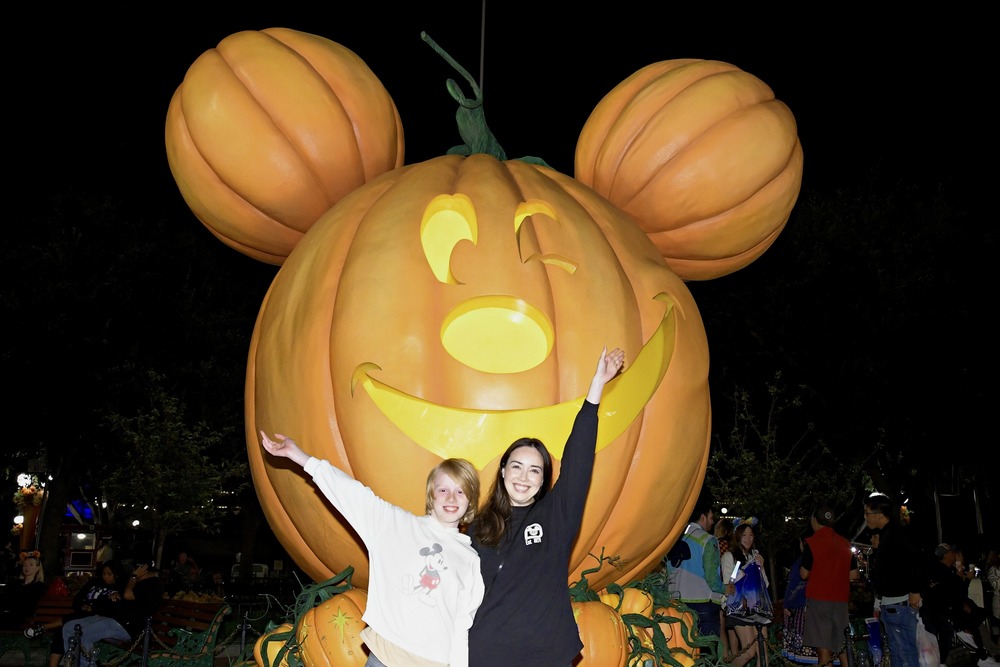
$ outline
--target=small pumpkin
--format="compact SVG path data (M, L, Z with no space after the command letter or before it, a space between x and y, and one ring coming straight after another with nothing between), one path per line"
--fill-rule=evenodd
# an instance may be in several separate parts
M264 633L256 640L253 650L254 658L258 667L288 667L287 653L289 649L287 645L288 639L294 638L294 626L290 623L284 623L269 631ZM279 661L279 652L281 656Z
M622 588L614 587L601 591L598 595L601 600L614 608L621 614L639 614L651 618L653 613L654 605L653 597L648 591L632 586Z
M586 122L578 140L575 157L575 177L633 216L664 256L673 270L684 279L702 280L725 275L748 265L767 250L785 226L800 190L803 168L803 153L793 114L763 81L733 65L715 60L675 59L649 64L625 79L599 102Z
M338 43L316 35L285 28L272 28L259 31L242 31L227 37L196 59L173 95L167 111L165 134L168 164L181 194L196 217L222 242L255 259L279 266L314 222L341 198L372 178L404 164L403 129L395 104L378 78L356 54Z
M652 632L646 627L638 627L634 625L634 614L651 620L653 616L654 604L653 596L645 590L631 586L623 588L616 584L598 593L599 599L616 610L622 618L627 627L627 632L637 640L648 652L653 650ZM643 654L633 653L629 660L630 667L634 662L642 666Z
M572 601L572 607L583 646L580 660L574 663L574 667L625 667L629 654L628 637L626 629L618 612L608 605L600 601Z
M672 652L682 651L694 656L699 655L699 648L688 642L697 635L697 617L692 611L684 611L675 605L657 606L652 614L654 619L664 618L678 619L674 622L660 621L659 625Z
M366 625L362 620L367 601L367 591L355 587L333 596L305 612L297 627L296 636L301 647L302 662L307 666L334 665L341 667L364 667L368 657L363 647L361 632Z

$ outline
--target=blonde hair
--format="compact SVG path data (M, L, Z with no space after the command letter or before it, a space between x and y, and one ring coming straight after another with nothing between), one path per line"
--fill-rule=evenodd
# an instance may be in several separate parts
M480 482L478 473L472 463L464 459L450 458L442 461L428 473L426 485L425 511L431 513L434 503L434 480L438 472L443 472L456 482L469 500L469 505L466 513L460 520L461 525L468 525L474 518L479 504Z
M33 560L37 564L38 568L32 581L43 583L45 582L44 569L40 556L32 554L33 555L28 555L21 559L22 566L22 570L20 574L20 579L23 581L25 577L23 570L23 563L29 560Z

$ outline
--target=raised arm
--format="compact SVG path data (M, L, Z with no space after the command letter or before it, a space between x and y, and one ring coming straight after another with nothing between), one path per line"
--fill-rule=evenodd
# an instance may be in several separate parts
M598 362L587 396L587 401L594 404L600 403L604 387L607 382L614 378L622 367L624 362L624 353L621 349L616 348L610 352L604 347Z
M260 431L261 439L263 447L267 452L274 456L288 458L299 465L303 467L310 457L290 438L276 432L273 438L266 435L264 431Z

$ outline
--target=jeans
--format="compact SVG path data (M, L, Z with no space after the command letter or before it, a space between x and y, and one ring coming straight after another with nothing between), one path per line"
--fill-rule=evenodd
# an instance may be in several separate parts
M919 650L917 640L917 627L918 611L904 602L887 605L883 604L880 609L880 619L888 637L889 643L891 667L919 667Z
M387 667L373 653L370 653L364 667Z
M92 664L87 656L91 651L95 643L101 640L110 638L129 642L131 638L128 633L118 622L111 618L98 615L92 615L69 621L63 625L62 630L64 645L68 648L76 625L80 625L82 630L81 647L85 653L81 661L81 665L88 665Z

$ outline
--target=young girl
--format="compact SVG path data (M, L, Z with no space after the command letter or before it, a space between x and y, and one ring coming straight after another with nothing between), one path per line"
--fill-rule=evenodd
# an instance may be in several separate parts
M730 549L730 545L735 542L734 527L733 520L727 517L723 517L716 523L713 531L719 546L721 567L724 583L728 583L733 564L732 558L724 560ZM731 662L733 653L732 646L739 645L734 630L727 629L724 610L720 607L719 611L720 621L720 638L723 649L723 657L725 662ZM728 570L725 566L728 561Z
M609 352L603 349L587 395L576 418L565 448L559 479L549 492L553 464L545 445L535 438L522 438L511 444L503 455L488 500L471 528L473 544L480 555L487 593L470 632L470 666L501 665L524 667L568 667L582 648L567 589L570 550L580 528L586 495L590 484L595 457L598 416L598 408L605 385L623 366L624 353L617 349Z
M740 561L741 565L734 580L737 584L747 576L747 568L751 565L756 565L765 588L769 585L764 568L764 559L753 546L754 538L753 528L750 523L741 523L734 531L735 541L730 544L729 551L722 557L722 568L723 576L728 579L733 570L736 561ZM726 627L735 632L739 646L730 646L730 650L736 654L730 664L734 667L741 667L758 655L758 635L762 632L760 624L727 612L726 619ZM766 655L758 662L766 665L768 659ZM737 585L737 592L728 602L741 594Z
M20 629L34 614L36 607L46 588L44 572L41 561L41 554L37 551L20 553L20 574L16 580L0 591L0 629Z
M419 667L465 667L468 663L468 631L484 592L478 556L459 527L471 521L478 505L479 481L477 470L465 459L447 459L438 464L426 477L426 515L416 516L381 499L367 487L324 460L305 454L292 439L277 433L272 438L261 432L264 450L277 457L285 457L300 465L364 541L370 557L368 600L363 620L367 625L361 636L370 652L366 667L393 667L407 665Z

